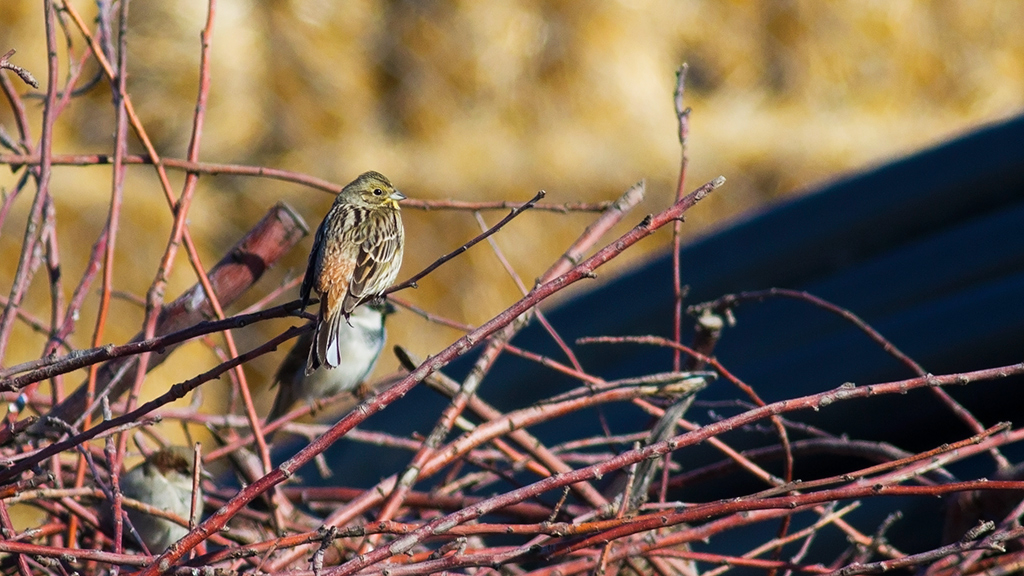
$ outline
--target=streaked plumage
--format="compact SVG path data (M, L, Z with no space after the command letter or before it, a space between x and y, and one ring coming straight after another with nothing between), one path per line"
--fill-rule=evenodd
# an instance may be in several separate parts
M299 337L277 371L274 382L280 386L267 422L273 421L284 415L299 400L308 403L354 389L365 380L374 367L386 341L385 317L395 310L388 302L380 304L369 304L357 307L346 322L340 324L341 334L338 338L339 353L342 360L341 365L333 369L328 369L324 366L317 368L312 374L306 375L305 369L313 340L313 332L308 332Z
M306 375L312 374L321 364L330 369L338 367L343 361L340 343L345 322L358 305L379 295L393 283L401 265L404 249L404 234L398 202L405 198L383 175L371 171L361 175L341 190L317 231L300 294L304 307L315 290L320 300L320 305L313 340L306 366Z
M120 477L120 485L123 495L173 513L188 521L191 512L193 473L193 452L189 449L179 445L152 454L143 462ZM159 554L188 533L188 529L167 519L161 518L127 507L129 519L142 538L151 554ZM199 500L201 506L202 496L200 491Z

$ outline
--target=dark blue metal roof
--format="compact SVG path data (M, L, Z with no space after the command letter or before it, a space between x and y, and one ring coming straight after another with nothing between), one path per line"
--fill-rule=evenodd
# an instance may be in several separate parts
M788 200L689 244L682 249L683 280L690 288L687 303L696 303L729 293L775 287L805 290L854 311L932 373L964 371L1020 361L1024 356L1024 118L1017 118L864 173L849 176L815 192ZM737 309L738 325L725 331L716 353L721 361L769 400L809 394L849 381L861 384L914 376L848 323L809 305L792 301L771 301L761 304L746 304ZM671 257L667 254L609 283L577 297L548 312L548 317L567 340L590 335L669 335L671 318ZM577 351L587 370L612 379L669 369L667 353L639 346L581 346ZM560 379L541 367L510 358L516 369L499 365L483 387L487 398L507 396L512 405L519 405L519 396L536 397L558 389ZM560 356L542 330L534 325L517 337L516 345ZM1004 400L995 406L969 406L983 414L991 407L994 418L1007 418L1022 405ZM967 432L954 426L949 431L955 435ZM716 193L728 195L728 184ZM706 396L716 397L714 386Z

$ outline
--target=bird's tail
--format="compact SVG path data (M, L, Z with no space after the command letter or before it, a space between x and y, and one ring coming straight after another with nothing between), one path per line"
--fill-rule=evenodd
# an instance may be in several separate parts
M326 302L329 298L322 298L314 339L314 345L311 350L306 369L307 376L313 373L321 364L328 369L335 368L341 364L340 343L344 325L347 319L340 306L332 313L328 312Z
M305 370L305 375L308 376L321 366L324 355L322 351L326 349L328 332L327 327L327 297L325 295L321 297L320 304L315 324L312 343L310 347L308 358Z
M295 385L289 385L279 382L277 394L271 410L266 420L268 424L278 419L287 413L294 404L296 400L294 391Z

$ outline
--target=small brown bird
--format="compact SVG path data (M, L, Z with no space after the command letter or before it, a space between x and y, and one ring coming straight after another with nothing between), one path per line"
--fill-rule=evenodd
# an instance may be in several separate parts
M191 511L193 475L193 453L191 449L181 446L172 446L152 454L142 463L133 468L121 477L120 484L122 493L126 496L163 510L171 512L187 521ZM128 517L152 554L159 554L188 533L188 528L167 519L154 516L132 508L127 508ZM198 502L202 505L202 495L200 491Z
M342 363L340 340L343 336L343 325L356 307L363 302L377 297L393 283L401 265L404 249L404 233L398 202L407 197L395 189L387 178L378 172L370 171L361 175L342 189L317 231L300 292L303 308L308 303L312 291L316 292L321 301L306 369L307 376L323 365L330 370Z

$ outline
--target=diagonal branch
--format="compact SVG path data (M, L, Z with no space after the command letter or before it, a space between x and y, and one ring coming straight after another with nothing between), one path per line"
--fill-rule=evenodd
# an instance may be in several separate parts
M407 280L391 287L383 293L386 295L410 287L416 287L418 281L434 270L498 231L523 212L531 208L547 194L542 189L532 199L521 206L515 208L504 218L489 229L464 244L455 250L438 258L434 263Z

